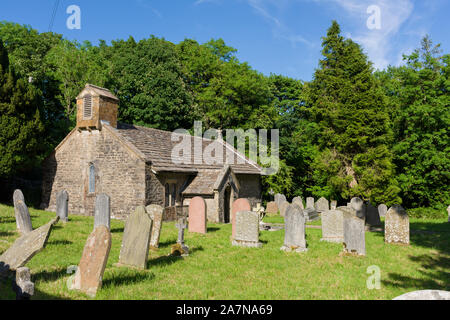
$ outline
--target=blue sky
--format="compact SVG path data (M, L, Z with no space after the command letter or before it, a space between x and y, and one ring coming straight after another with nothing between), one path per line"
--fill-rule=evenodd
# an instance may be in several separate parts
M340 23L343 34L361 44L377 68L401 64L402 53L408 53L419 46L421 38L428 33L435 43L441 43L445 53L450 53L449 33L450 29L450 0L268 0L130 0L126 1L86 0L61 0L55 17L52 31L63 34L67 39L88 40L97 45L99 38L104 40L127 39L131 34L137 41L152 34L176 43L190 37L202 43L212 38L223 38L227 44L238 49L238 60L246 61L255 69L265 74L276 73L304 80L310 80L321 56L321 40L334 18ZM48 31L55 0L16 0L2 2L0 19L29 25L41 32ZM69 30L66 26L66 21L70 15L65 12L70 5L78 5L81 10L81 30ZM374 5L380 9L380 29L368 29L367 21L374 11L367 13L367 9Z

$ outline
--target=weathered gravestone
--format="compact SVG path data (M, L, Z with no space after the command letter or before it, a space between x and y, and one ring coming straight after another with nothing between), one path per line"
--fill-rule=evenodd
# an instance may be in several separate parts
M236 230L236 219L235 217L237 212L242 211L251 211L251 209L250 202L245 198L242 198L235 200L232 205L232 215L231 219L232 225L232 238L234 239L235 234Z
M232 241L232 246L253 247L261 247L262 245L259 241L259 217L258 213L250 211L240 211L236 213L236 230L234 238Z
M306 243L305 233L306 225L305 227L306 221L302 209L297 205L292 204L287 207L285 218L285 238L283 247L281 247L281 250L289 252L293 251L298 252L307 252Z
M50 234L53 225L57 223L60 217L55 217L54 219L45 225L21 237L15 241L13 245L0 256L0 273L2 273L9 270L14 271L21 267L25 266L27 262L31 260L33 256L44 249Z
M205 200L201 197L195 197L191 199L189 206L189 232L205 234L207 233L207 224L206 205Z
M344 248L343 252L346 254L361 255L366 255L365 242L365 218L358 216L357 212L352 208L344 207L340 207L337 209L343 212L343 218L344 226L343 224L344 236Z
M448 291L436 290L419 290L421 291L416 291L407 293L393 299L394 300L446 300L450 300L450 292Z
M298 205L302 210L304 210L304 206L303 201L301 197L294 197L292 201L292 204Z
M381 224L380 215L379 217L378 209L373 206L369 203L368 203L366 207L366 225L370 227L374 227L382 225Z
M281 217L285 217L285 215L286 211L290 204L288 204L290 203L286 201L282 203L281 204L279 208L280 214Z
M332 200L330 205L330 209L332 210L336 210L337 208L337 202L336 200Z
M23 194L21 190L20 189L16 189L13 194L13 201L14 203L19 200L21 200L21 201L25 202L25 199Z
M363 200L357 197L355 197L351 199L350 203L350 207L354 209L356 211L356 215L361 218L365 217L366 215L366 205L365 205Z
M385 221L385 243L402 244L409 245L410 241L410 232L409 217L404 208L399 205L395 205L390 208L386 214Z
M21 235L25 235L28 234L33 231L31 219L28 208L25 203L21 200L17 200L14 204L16 220L17 229Z
M330 209L329 206L329 201L323 197L319 198L315 204L315 208L317 212L322 213L327 211Z
M385 217L386 214L388 209L386 205L384 204L380 204L378 207L378 212L380 217Z
M153 249L157 249L159 246L160 236L162 227L163 217L164 208L159 205L158 205L153 204L146 207L146 211L152 220L153 221L150 239L150 248Z
M286 197L284 196L286 195L280 194L279 193L275 195L274 200L279 208L280 206L283 202L287 201Z
M131 266L140 269L145 269L147 265L151 229L152 227L152 221L150 217L146 212L144 206L138 206L134 212L126 220L119 260L119 265Z
M307 197L306 200L306 209L315 209L314 204L315 204L314 199L313 197Z
M66 222L68 222L68 206L69 196L67 192L68 191L62 190L57 193L56 198L56 212L58 216L59 216L61 221Z
M180 217L177 222L176 226L178 230L178 236L177 243L171 247L171 253L172 255L181 256L188 256L189 254L189 247L185 245L184 240L184 231L187 227L186 217Z
M304 218L305 216L306 221L314 221L319 219L319 216L317 211L313 208L308 208L303 210Z
M102 280L111 247L111 235L109 229L104 225L100 225L94 229L94 230L87 239L82 255L78 268L76 272L70 289L74 290L78 290L92 297L94 297L102 284Z
M267 205L266 213L270 215L273 215L278 214L278 207L276 203L274 202L268 202Z
M16 300L30 300L31 296L35 295L34 294L34 284L31 280L31 273L29 269L30 268L22 267L16 270L16 276L15 280L13 284L13 290L15 291L16 295Z
M450 222L450 204L447 209L448 215L448 222Z
M96 196L95 205L94 227L94 229L99 226L103 225L103 226L107 227L108 230L110 230L110 198L108 195L104 194L100 194Z
M328 210L330 211L323 212L321 217L322 223L322 237L321 241L324 241L338 243L344 243L344 224L343 211L339 210Z

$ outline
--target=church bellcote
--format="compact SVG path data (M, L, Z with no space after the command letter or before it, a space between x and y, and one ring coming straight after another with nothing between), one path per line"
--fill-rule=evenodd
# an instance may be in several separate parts
M118 104L120 100L116 97L107 89L88 84L77 97L77 128L80 130L101 130L102 122L107 123L112 127L117 128Z

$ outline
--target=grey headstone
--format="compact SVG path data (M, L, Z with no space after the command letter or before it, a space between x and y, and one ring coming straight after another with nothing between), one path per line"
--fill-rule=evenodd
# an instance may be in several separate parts
M57 223L60 217L55 217L54 219L45 225L21 237L15 241L13 245L0 256L0 273L9 270L14 271L21 267L25 266L26 263L31 260L34 255L41 251L45 247L53 225Z
M308 208L303 210L303 214L307 222L318 220L320 218L317 211L313 208Z
M290 252L290 251L303 252L307 251L306 244L305 232L306 226L305 228L306 221L301 208L297 205L292 204L287 207L285 218L285 238L283 247L280 249L282 250Z
M275 195L274 200L276 203L279 208L280 206L283 202L287 201L285 196L283 194L279 194L279 193Z
M365 242L365 219L358 216L356 211L352 208L344 207L340 207L337 209L343 212L344 228L344 253L359 255L366 255Z
M20 189L16 189L13 194L13 202L16 203L16 201L20 200L24 202L25 204L25 199L23 194L21 190Z
M150 247L154 248L158 248L159 246L160 236L162 227L163 217L164 208L158 205L153 205L146 206L146 210L152 220L153 220L152 227L150 242Z
M322 237L321 241L325 241L339 243L344 243L344 221L343 214L342 210L330 210L321 214L321 218L322 224Z
M110 198L108 195L104 194L100 194L96 196L95 205L94 227L94 231L97 226L103 225L106 226L110 231Z
M20 199L15 201L14 205L15 211L15 215L17 228L20 234L23 235L29 234L33 230L32 225L30 214L28 208L25 203L21 200Z
M332 200L330 205L330 209L332 210L336 210L337 208L337 202L336 200Z
M178 230L178 235L177 242L174 246L173 244L171 251L172 255L176 253L180 254L182 256L188 256L189 254L189 247L185 245L184 240L184 233L186 228L188 227L187 222L187 217L179 217L175 226Z
M289 205L289 202L285 201L281 203L279 207L280 216L283 217L284 217L287 209Z
M366 207L366 225L373 227L378 226L382 225L381 224L380 215L379 217L378 209L373 206L369 203L368 203Z
M300 197L296 197L292 200L292 204L296 204L297 205L303 210L304 208L303 199Z
M31 273L29 269L30 268L22 267L16 270L16 277L14 285L14 290L16 293L16 300L29 300L34 294L34 284L31 280Z
M60 218L60 220L64 222L68 222L68 206L69 196L67 192L68 191L62 190L57 193L56 200L56 210L57 214Z
M249 211L238 211L235 217L236 219L235 236L231 244L235 246L254 247L261 247L262 245L259 241L259 214L255 212Z
M385 221L385 243L392 243L409 245L410 241L410 232L409 217L404 208L399 205L395 205L390 208L386 214Z
M357 197L353 198L352 197L350 204L352 208L356 211L356 215L361 218L364 218L366 215L366 205L365 205L363 200Z
M312 197L307 197L306 200L306 209L315 208L314 206L315 202L314 204L314 198Z
M126 220L119 260L119 265L127 265L141 269L145 269L147 265L150 238L150 234L152 226L152 221L150 217L146 212L144 206L139 206Z
M450 222L450 204L447 209L448 215L448 222Z
M388 209L386 205L384 204L380 204L378 207L378 212L380 217L385 217L386 214Z
M329 210L329 201L323 197L319 198L315 204L315 210L321 213Z
M450 300L450 292L448 291L434 290L419 290L421 291L416 291L407 293L393 299L394 300Z

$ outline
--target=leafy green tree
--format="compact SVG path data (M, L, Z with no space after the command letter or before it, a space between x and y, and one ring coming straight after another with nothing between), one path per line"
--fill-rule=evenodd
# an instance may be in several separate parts
M9 64L8 54L0 40L0 148L0 177L5 178L9 178L14 175L34 167L37 156L41 150L41 145L39 142L39 138L44 129L43 125L40 119L40 113L37 107L38 97L35 88L22 78L18 80Z
M384 202L388 204L402 201L398 196L399 189L397 184L389 146L392 141L391 125L386 105L387 101L380 84L373 74L373 68L360 46L350 39L345 39L340 33L340 27L334 20L323 40L323 58L315 72L313 81L306 86L306 101L310 118L318 125L320 135L318 140L320 152L312 165L314 179L317 184L309 190L317 196L326 194L330 196L339 196L344 199L358 196L376 203Z

